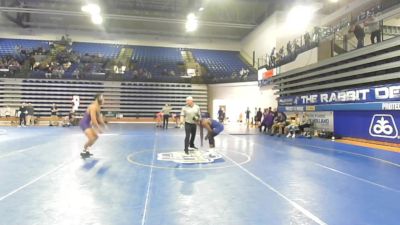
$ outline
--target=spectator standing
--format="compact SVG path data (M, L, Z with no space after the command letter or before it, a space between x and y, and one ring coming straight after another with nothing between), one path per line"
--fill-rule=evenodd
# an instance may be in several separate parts
M268 130L268 133L271 133L271 131L275 115L274 116L274 112L273 112L270 109L266 111L268 112L264 115L263 121L260 127L260 133L263 125L264 127L264 128L263 132L267 132Z
M223 122L225 118L225 113L222 107L220 107L220 109L218 111L218 118L220 123L224 123Z
M27 108L25 104L26 103L22 103L22 104L19 109L19 114L20 112L19 117L20 121L19 124L20 128L21 126L25 127L26 126L26 122ZM24 121L24 123L22 126L22 121Z
M57 123L58 109L57 105L54 102L51 109L51 117L50 126L55 126L59 123Z
M27 125L29 126L34 125L34 108L32 104L30 103L28 103L27 110L27 114L26 119L27 117Z
M260 107L256 113L256 117L255 122L257 126L259 126L261 122L262 116L263 115Z
M364 43L365 33L363 28L360 24L356 24L354 23L350 30L350 32L353 32L357 40L357 49L360 48L364 47Z
M371 15L365 23L366 27L370 33L370 39L372 44L378 43L381 42L381 34L380 29L379 22L376 17L375 15ZM376 42L375 40L376 38Z
M311 37L309 33L310 32L306 32L304 35L304 41L306 49L309 49L311 46Z
M246 125L249 125L250 121L250 111L248 106L246 112L245 110L246 120Z
M172 109L169 104L165 104L165 106L163 107L161 112L163 113L163 129L168 129L168 125L169 121L170 113Z

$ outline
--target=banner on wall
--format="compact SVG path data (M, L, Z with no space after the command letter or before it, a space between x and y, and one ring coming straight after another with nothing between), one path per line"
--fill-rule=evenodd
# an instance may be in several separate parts
M370 102L366 103L347 103L337 104L317 105L295 106L279 106L278 109L280 111L332 111L336 111L343 110L341 111L367 110L371 110L369 111L378 110L400 110L400 102Z
M400 111L337 111L334 112L335 122L334 120L335 133L341 136L359 138L387 142L400 143Z
M334 130L334 115L332 111L325 111L323 112L306 112L309 118L312 123L314 128L318 130L323 130L333 132ZM295 114L294 112L290 113L287 113L287 117L289 118ZM297 113L300 118L301 118L304 113Z
M278 101L279 106L292 106L315 105L333 104L348 103L359 103L372 102L395 101L400 101L400 82L395 84L369 87L367 88L348 89L344 90L305 95L298 96L280 97ZM395 105L391 106L386 107L398 107Z
M276 70L275 68L268 70L265 68L261 68L263 69L258 70L258 83L260 87L263 86L269 85L271 84L271 80L270 78L276 75Z
M318 129L319 130L331 131L332 133L334 130L334 119L333 112L331 111L327 111L325 112L307 112L308 116L313 124L314 128Z

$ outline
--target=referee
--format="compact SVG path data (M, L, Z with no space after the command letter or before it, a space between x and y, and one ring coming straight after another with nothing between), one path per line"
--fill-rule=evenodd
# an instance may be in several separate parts
M193 150L198 148L194 146L194 142L196 133L197 126L196 123L200 118L201 112L200 114L200 109L198 105L194 104L193 100L194 99L190 96L186 98L186 106L183 107L180 115L181 117L181 123L185 122L185 148L184 150L187 155L189 150ZM190 143L189 141L190 138Z

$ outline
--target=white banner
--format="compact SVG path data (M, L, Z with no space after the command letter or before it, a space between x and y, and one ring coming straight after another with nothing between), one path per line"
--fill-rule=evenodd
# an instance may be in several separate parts
M264 68L263 68L259 70L258 71L258 80L263 80L263 74L268 70Z
M330 131L333 132L334 128L334 119L333 112L331 111L323 111L319 112L307 112L308 116L314 125L314 128L320 130Z
M321 111L319 112L306 112L309 118L313 124L313 127L318 130L322 130L329 131L333 132L334 128L334 119L333 112L331 111ZM291 112L292 113L287 113L287 115L288 119L293 116L295 115L295 113ZM297 113L300 119L304 113L305 112L301 112Z

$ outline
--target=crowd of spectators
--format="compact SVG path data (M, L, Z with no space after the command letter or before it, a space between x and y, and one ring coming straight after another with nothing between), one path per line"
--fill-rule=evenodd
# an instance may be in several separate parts
M246 118L245 122L248 126L251 125L257 127L259 131L273 136L275 135L279 136L284 135L289 138L290 137L295 138L297 133L305 137L311 137L311 133L305 129L310 128L312 124L306 112L300 118L298 114L291 115L289 118L284 112L279 112L270 107L263 110L260 108L254 110L253 117L250 116L252 113L248 107L245 112Z
M268 69L270 69L284 65L295 60L298 54L309 50L317 46L320 40L322 30L318 27L315 27L312 33L307 32L300 38L292 40L287 42L286 46L282 46L278 49L274 47L269 54L266 55L265 63Z
M154 61L154 64L144 65L134 61L117 58L108 58L101 54L93 54L87 53L83 54L75 52L72 47L72 40L68 37L62 37L61 41L51 41L40 47L28 49L20 45L15 46L15 50L11 55L0 57L0 75L9 76L18 73L18 77L46 78L47 79L78 79L131 80L138 80L142 81L149 80L156 80L165 81L172 80L178 82L184 81L189 77L183 64L181 65L161 64ZM221 78L241 81L246 80L250 72L246 67L241 70ZM210 79L216 78L213 75ZM207 80L207 76L202 79Z
M21 70L21 65L19 61L15 58L11 56L5 56L0 58L0 73L5 77L9 75L14 75Z

